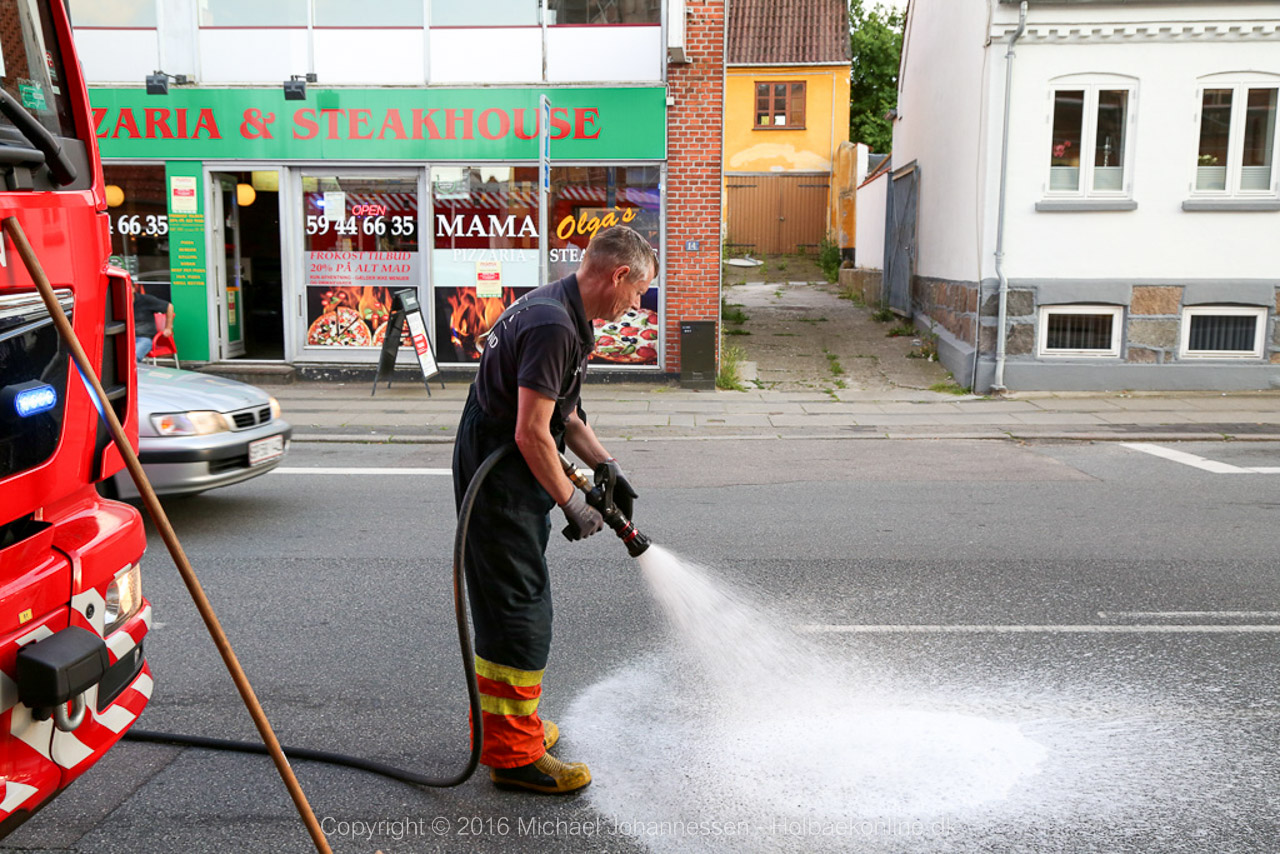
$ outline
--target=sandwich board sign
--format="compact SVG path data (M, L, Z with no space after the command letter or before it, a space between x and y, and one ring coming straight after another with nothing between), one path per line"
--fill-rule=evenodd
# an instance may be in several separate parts
M376 393L377 384L385 379L389 388L397 354L406 328L417 358L429 396L431 392L429 380L440 373L415 290L405 289L395 293L390 317L379 360L379 364L371 395ZM445 388L442 380L440 388Z

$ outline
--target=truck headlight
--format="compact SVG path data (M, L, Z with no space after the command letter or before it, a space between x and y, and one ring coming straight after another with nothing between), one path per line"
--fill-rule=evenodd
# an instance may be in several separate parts
M105 598L104 637L117 629L138 612L142 604L140 569L139 564L134 564L118 575L107 588Z
M151 422L157 433L162 436L179 436L202 435L224 432L230 430L226 420L221 413L213 411L192 411L181 413L171 413L152 415Z

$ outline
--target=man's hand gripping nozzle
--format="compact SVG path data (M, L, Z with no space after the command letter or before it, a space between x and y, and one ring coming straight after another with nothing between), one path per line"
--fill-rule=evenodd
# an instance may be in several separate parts
M566 474L574 485L585 493L587 503L600 513L604 521L621 538L631 557L638 557L648 549L651 543L618 508L614 496L615 480L614 469L603 465L597 468L593 485L590 473L576 468L570 460L561 453L560 460ZM570 532L566 529L565 536L570 536Z

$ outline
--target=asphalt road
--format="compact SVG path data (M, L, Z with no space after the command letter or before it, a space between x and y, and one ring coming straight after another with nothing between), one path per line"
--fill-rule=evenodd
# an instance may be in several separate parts
M819 441L637 442L616 448L642 493L637 520L657 543L702 565L729 603L695 611L691 629L671 629L636 566L608 532L579 545L552 538L557 633L541 711L564 728L560 757L591 763L596 782L582 795L559 800L497 792L481 774L455 790L424 790L343 769L296 763L298 775L336 851L917 851L1272 852L1280 835L1280 706L1275 693L1280 617L1280 473L1217 473L1119 444L1021 444L997 441ZM168 505L172 520L283 743L362 754L429 774L449 774L465 760L469 736L451 606L452 491L448 476L280 473ZM1 846L2 850L101 852L309 851L309 842L268 760L164 746L125 744ZM159 540L153 537L143 581L158 621L146 644L157 685L141 727L249 739L253 728ZM449 446L296 445L287 468L447 468ZM1280 466L1280 445L1215 442L1177 449L1242 469Z

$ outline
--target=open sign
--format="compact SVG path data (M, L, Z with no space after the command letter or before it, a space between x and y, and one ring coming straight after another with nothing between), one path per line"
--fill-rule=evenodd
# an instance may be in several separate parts
M386 206L377 204L362 204L352 206L351 213L354 216L381 216L385 215L387 210Z

